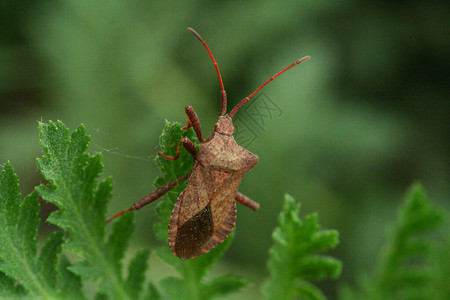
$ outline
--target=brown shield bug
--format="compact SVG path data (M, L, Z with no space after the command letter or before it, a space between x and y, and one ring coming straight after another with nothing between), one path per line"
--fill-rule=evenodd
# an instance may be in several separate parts
M309 59L309 56L304 57L293 63L269 79L252 93L241 101L227 115L227 98L219 69L215 59L206 43L194 29L187 28L202 43L208 52L214 64L219 79L221 90L221 108L220 115L213 132L207 139L203 139L200 122L191 105L185 107L188 124L184 129L193 128L199 140L202 144L197 151L193 142L186 137L180 140L178 144L176 155L172 157L159 153L164 158L174 160L178 159L180 153L181 145L193 156L194 163L190 174L184 175L154 191L132 205L129 209L119 212L106 221L108 222L129 211L137 210L159 198L183 180L188 179L187 187L178 197L171 216L168 229L169 243L173 254L183 259L189 259L194 258L207 252L225 240L234 228L236 216L236 201L254 210L259 209L260 205L238 191L243 175L254 167L258 160L257 156L237 144L233 136L234 129L232 119L241 107L251 99L264 86L289 69Z

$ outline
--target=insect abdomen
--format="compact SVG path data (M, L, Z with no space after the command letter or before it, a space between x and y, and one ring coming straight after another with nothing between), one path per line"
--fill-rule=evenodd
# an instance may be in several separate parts
M213 226L210 206L209 202L206 207L186 222L179 228L178 227L177 236L175 242L175 249L176 255L183 259L188 259L203 254L202 247L211 237L213 232Z

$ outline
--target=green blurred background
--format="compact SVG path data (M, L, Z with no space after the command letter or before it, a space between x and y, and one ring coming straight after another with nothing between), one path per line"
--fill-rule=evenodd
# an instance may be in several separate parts
M260 1L232 2L215 1L154 3L149 1L118 0L12 1L2 0L0 7L0 163L11 160L21 181L22 193L28 193L42 180L34 159L41 154L38 138L37 120L62 120L72 131L83 122L92 138L91 152L103 152L105 167L104 176L113 176L114 194L108 214L124 208L153 189L152 182L159 174L153 159L158 149L158 139L166 119L185 123L184 105L193 105L201 121L206 137L212 130L220 109L219 85L213 66L204 48L185 28L190 26L196 29L208 43L219 64L229 99L229 109L271 76L298 58L311 54L312 59L288 72L265 88L264 92L281 108L284 114L269 121L248 149L259 156L259 164L245 176L240 190L262 205L257 213L238 206L237 234L232 246L216 271L236 273L251 278L256 284L246 293L253 298L261 280L267 275L265 263L284 193L288 192L302 203L302 215L317 211L324 227L340 230L341 243L332 254L344 262L344 273L339 281L321 285L332 298L341 282L354 283L357 274L372 270L386 234L386 225L394 220L397 209L409 185L416 180L421 181L436 204L449 207L450 183L449 163L450 133L449 127L450 5L443 1L356 2L352 1ZM161 246L154 238L151 225L157 218L152 206L136 212L137 232L132 239L135 248ZM152 258L150 276L157 278L169 272L156 258ZM43 234L50 229L43 223Z

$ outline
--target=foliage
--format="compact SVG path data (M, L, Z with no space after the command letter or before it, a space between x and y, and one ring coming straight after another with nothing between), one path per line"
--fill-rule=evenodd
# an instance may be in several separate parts
M249 284L249 280L233 275L220 276L210 279L207 275L212 265L224 255L234 236L234 232L222 243L207 253L192 260L181 260L172 254L167 245L154 250L158 257L176 270L180 276L165 277L157 284L145 281L146 262L149 254L148 250L139 251L129 263L126 278L122 271L122 262L133 228L133 213L125 214L112 223L111 234L106 234L105 217L106 207L111 196L111 177L97 182L103 167L100 154L91 155L86 152L90 139L82 125L71 134L62 122L40 123L40 140L45 155L36 162L48 184L42 184L22 201L17 178L10 163L6 164L0 177L0 296L5 298L80 299L86 298L83 292L83 286L88 280L94 284L96 299L208 299L235 292ZM338 232L334 230L320 230L317 213L307 216L302 221L298 216L300 206L291 196L286 195L283 209L279 218L279 226L273 232L274 245L270 250L270 258L268 265L271 276L264 285L263 290L266 299L290 299L300 296L306 299L324 299L322 292L311 282L338 277L341 271L341 264L337 259L320 254L338 244ZM163 159L157 156L156 161L163 175L154 182L157 187L188 173L192 165L192 157L183 148L178 161ZM172 209L178 195L187 183L182 182L158 202L156 209L161 220L153 226L157 238L167 244L167 228ZM38 253L37 236L39 221L38 193L45 201L55 204L59 209L49 216L48 221L62 229L51 234ZM174 156L180 138L186 136L197 143L193 129L183 130L180 124L167 122L160 140L162 152ZM62 248L80 256L73 262L62 254Z
M159 175L150 162L123 157L129 155L147 158L157 142L164 118L183 121L183 108L187 103L194 106L205 130L211 130L219 109L218 81L212 64L203 46L184 28L191 25L205 38L219 64L230 101L230 108L281 68L303 55L312 55L313 60L272 83L263 90L283 112L279 117L269 110L260 108L247 124L254 130L259 130L253 120L272 113L273 118L264 117L264 130L256 131L258 138L249 149L259 155L261 161L243 183L249 188L242 191L261 203L261 210L251 218L239 216L237 236L246 244L233 243L233 247L249 247L260 251L229 251L226 256L246 270L262 270L272 240L268 237L274 226L274 214L278 214L283 191L301 196L302 208L310 207L319 212L321 219L340 231L339 255L346 258L344 270L347 278L352 278L357 269L366 268L360 262L372 261L381 237L373 225L390 214L399 192L414 178L422 180L435 200L450 208L450 157L449 128L450 90L448 82L450 41L448 32L450 17L449 1L364 2L360 1L290 1L283 4L267 0L255 2L185 1L175 5L170 2L116 0L110 1L65 0L61 1L0 1L1 40L0 55L0 166L10 159L19 175L23 197L31 191L39 175L33 159L39 151L34 123L41 118L60 118L73 130L83 121L92 137L91 151L103 151L106 176L113 175L114 199L133 201L131 195L144 185L151 191L151 181ZM106 153L101 148L119 149L120 154ZM148 238L147 230L139 230L139 238ZM283 176L271 176L280 170Z
M338 278L341 272L342 266L340 261L328 256L321 255L321 253L337 245L339 236L337 230L320 230L317 214L307 215L303 221L298 217L300 206L291 196L286 194L283 209L279 217L279 226L274 231L272 236L275 243L270 250L270 258L268 265L271 276L264 287L264 293L267 299L296 299L300 297L303 299L325 299L324 294L315 286L309 281L313 280L316 281L328 278Z
M65 297L65 299L81 299L80 278L66 269L67 259L60 256L64 233L60 231L54 232L45 242L39 255L37 249L37 234L40 222L38 215L40 209L37 192L33 192L27 196L23 200L19 191L19 182L9 161L2 170L0 177L0 297L9 298L26 297L48 299Z
M342 299L448 299L449 291L441 282L448 281L448 273L444 274L443 270L449 270L448 257L448 245L436 247L435 241L430 238L432 234L436 235L444 220L444 214L431 206L422 187L417 184L411 188L400 210L397 221L390 231L389 239L379 263L377 274L372 279L366 276L360 278L360 286L358 290L344 289L342 295Z
M235 292L249 284L248 280L234 275L221 276L210 279L207 275L212 265L225 253L233 238L234 232L222 243L206 254L191 260L183 261L173 255L167 245L154 250L158 257L176 270L180 275L163 278L158 285L152 282L145 283L145 273L149 253L146 249L138 252L128 265L127 276L122 275L122 260L134 228L132 214L126 214L114 222L110 234L106 234L105 217L106 207L111 196L111 178L97 181L103 168L100 154L92 155L86 153L90 139L82 125L70 135L69 130L60 122L40 123L40 140L45 155L36 162L48 184L42 184L23 199L19 191L19 182L10 162L6 162L0 175L0 298L84 299L83 286L88 280L95 285L95 299L211 299L217 296ZM347 288L341 293L342 299L447 299L450 295L447 275L450 268L448 257L450 243L448 239L438 245L435 238L444 220L444 213L431 206L421 185L414 185L405 200L396 223L391 229L390 236L374 276L361 277L358 290ZM341 262L322 253L338 244L338 232L334 230L321 230L316 213L301 220L298 215L300 207L291 196L286 195L278 226L273 233L274 244L270 250L269 268L270 276L262 288L266 299L325 299L324 295L313 283L328 278L337 278L341 271ZM192 157L182 148L180 158L176 161L163 159L157 156L156 161L163 175L154 181L157 188L191 171ZM187 182L182 182L158 202L156 209L161 220L153 226L157 238L167 244L167 227L174 203ZM180 138L186 136L198 143L192 128L186 131L177 123L167 122L160 140L162 152L174 156ZM46 201L54 204L59 208L49 216L48 221L61 229L54 232L38 247L39 210L39 195ZM79 259L69 261L62 249L79 255Z
M107 204L111 196L111 177L96 183L103 167L100 154L90 155L86 153L89 141L82 124L72 135L62 122L40 123L40 135L44 156L38 160L38 165L44 177L49 183L38 186L36 190L44 200L56 205L59 209L49 216L48 221L63 230L53 233L42 249L39 258L36 258L36 235L39 222L38 216L39 208L37 201L38 196L35 191L20 204L16 176L13 172L11 166L7 164L2 174L2 230L1 265L1 270L4 274L2 282L7 284L10 292L28 294L33 297L44 298L82 298L81 283L80 279L93 281L97 289L97 296L112 299L136 299L141 293L148 251L139 251L130 263L127 278L122 275L122 261L133 227L132 214L127 215L115 222L108 237L105 233L105 213ZM61 251L61 242L64 248L79 255L82 259L72 264L63 256L58 255ZM10 290L18 284L19 288Z

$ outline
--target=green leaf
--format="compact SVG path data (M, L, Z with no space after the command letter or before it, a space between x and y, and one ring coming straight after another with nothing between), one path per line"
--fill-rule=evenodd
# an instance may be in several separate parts
M127 285L122 272L122 260L130 237L134 229L132 214L125 215L114 222L112 231L108 238L105 234L105 211L110 198L112 186L110 178L98 182L103 166L100 154L92 155L86 153L90 141L83 124L71 134L66 126L61 121L47 123L39 123L41 141L41 145L44 151L44 156L38 160L38 165L44 177L48 180L49 184L39 186L37 190L44 200L55 204L60 209L49 216L48 221L53 224L68 232L68 238L63 246L70 251L76 253L82 257L80 261L68 267L69 271L62 274L65 284L71 282L78 283L73 277L71 272L95 283L98 289L98 295L106 296L111 299L133 299L141 291ZM76 295L76 291L71 294Z
M39 257L37 255L37 233L40 221L38 216L40 209L38 201L38 194L34 191L23 200L19 192L19 182L10 163L8 161L0 175L0 296L5 297L26 297L45 299L56 299L61 298L69 291L65 285L59 286L61 281L58 275L61 267L59 260L63 238L63 232L55 232L46 240ZM79 293L78 299L83 299L83 295Z
M16 281L13 279L4 274L4 273L0 272L0 297L9 298L11 298L25 295L25 291L24 291L22 286L18 285L16 285Z
M224 295L236 292L245 287L251 283L246 279L232 275L226 275L224 276L218 277L210 281L209 283L205 284L204 291L206 298L212 298L216 296Z
M199 294L195 295L192 294L188 289L188 288L182 279L176 277L170 276L165 278L160 281L160 284L165 293L167 298L170 299L184 300L195 299L201 299ZM196 298L191 298L191 297L195 297Z
M131 290L136 292L131 296L135 299L138 299L142 290L145 278L145 273L147 265L147 261L149 256L149 250L143 250L138 252L129 265L128 272L128 276L126 282L127 287Z
M185 131L179 123L166 121L164 130L160 137L160 142L161 152L167 155L174 156L176 153L178 144L181 138L188 137L194 144L199 145L198 141L193 129L191 128ZM189 173L193 164L193 159L190 153L188 153L182 146L178 160L169 160L157 155L155 159L158 166L163 174L162 179L156 179L158 180L162 180L167 182ZM175 203L178 193L172 193L174 197L170 197ZM178 189L179 193L185 188L183 187Z
M325 299L325 297L319 289L309 281L312 280L316 281L328 278L336 278L340 275L342 266L340 261L331 257L319 254L338 245L338 232L335 230L321 230L318 220L318 214L313 214L308 216L302 221L298 215L300 209L300 205L291 196L286 194L283 209L279 217L279 226L274 231L272 236L275 243L269 251L270 255L268 266L271 276L262 288L266 299L296 299L300 297L303 299Z
M443 222L444 217L441 212L431 207L423 189L420 185L414 185L406 198L405 202L400 211L398 220L391 230L389 241L381 263L377 284L382 294L389 298L405 299L404 295L414 295L423 299L429 298L433 289L430 284L433 280L433 275L430 269L430 264L432 259L431 242L423 243L426 238L426 233L431 233L437 230Z
M450 238L448 235L445 240L442 244L438 245L436 250L434 254L434 258L435 264L440 267L436 269L436 284L435 291L439 292L435 299L441 298L442 299L450 299L450 285L448 284L448 280L450 272L450 261L448 258L450 251ZM447 218L447 226L448 224L448 216Z
M52 288L55 288L58 273L57 266L58 258L61 252L61 245L63 241L63 232L57 231L58 232L53 232L47 240L41 251L39 258L40 272L49 282L52 286Z
M179 273L180 277L168 277L161 280L161 286L165 295L172 299L211 299L212 297L222 295L239 289L247 285L247 281L241 278L232 276L223 277L209 281L204 279L212 265L220 258L221 258L230 245L234 235L234 231L222 243L205 254L190 260L181 260L173 254L167 244L168 236L168 225L173 208L178 196L186 186L186 181L180 183L162 199L156 208L160 221L153 226L155 234L158 239L166 243L166 246L155 250L156 255L162 260L174 268ZM155 181L155 186L159 187L181 176L189 173L193 164L192 157L182 146L179 159L175 160L167 160L157 155L156 161L163 175ZM176 152L178 143L180 139L186 136L197 144L197 139L192 129L185 131L179 123L167 122L160 139L161 149L164 154L173 156ZM234 288L229 286L234 285Z
M161 296L158 291L154 284L150 282L147 287L146 293L143 299L161 300Z
M423 188L419 184L415 184L406 196L403 204L400 209L396 223L391 227L388 242L380 258L376 275L359 280L359 288L355 290L348 287L342 292L342 299L448 299L448 273L443 274L439 271L445 269L445 261L448 267L448 252L439 254L437 240L429 235L436 235L444 220L444 214L431 206ZM446 283L445 285L440 285L443 279Z
M9 161L5 166L0 176L0 269L5 275L14 280L20 280L26 290L31 294L47 298L51 297L50 288L39 272L36 258L37 240L36 236L39 223L38 213L39 209L38 198L36 193L29 194L22 203L21 196L19 192L19 183L16 175ZM20 224L19 219L24 220L26 223ZM34 228L29 225L35 224Z
M106 246L109 251L109 256L111 264L115 267L117 273L120 274L122 267L121 261L124 256L125 251L128 246L130 237L131 237L130 233L134 231L133 216L131 213L124 215L112 224L113 226L112 231L108 239Z
M65 291L64 296L67 299L81 299L85 297L82 294L82 287L81 278L69 270L70 262L64 254L61 258L60 271L59 270L60 275L61 289Z

